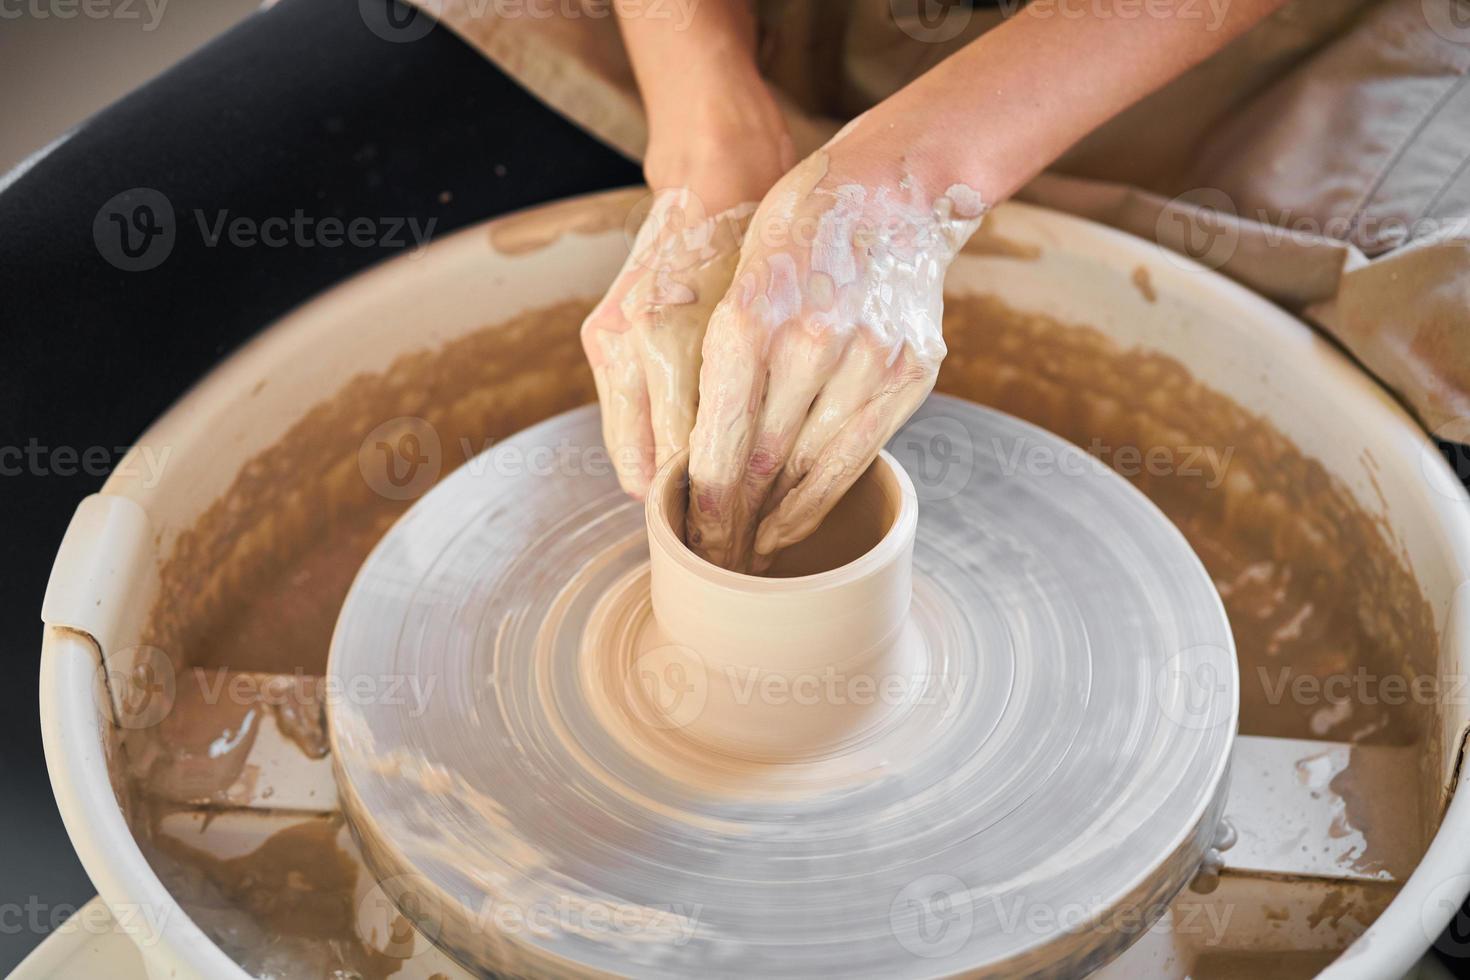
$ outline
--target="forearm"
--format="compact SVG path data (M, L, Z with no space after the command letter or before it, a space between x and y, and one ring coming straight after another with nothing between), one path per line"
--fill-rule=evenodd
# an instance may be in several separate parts
M649 143L645 159L645 174L654 189L677 186L693 190L713 212L743 201L757 200L794 161L789 138L775 102L759 74L755 60L756 26L749 0L699 0L678 17L652 17L648 5L618 4L619 21L648 119Z
M1033 4L946 60L857 120L832 148L832 168L839 179L882 185L909 177L936 194L956 183L967 185L991 203L1006 198L1085 135L1122 110L1213 54L1285 1L1281 0L1232 0L1217 22L1202 10L1200 16L1149 16L1159 5L1118 4L1112 12L1106 2L1086 5L1074 15L1062 12L1079 9L1068 4Z

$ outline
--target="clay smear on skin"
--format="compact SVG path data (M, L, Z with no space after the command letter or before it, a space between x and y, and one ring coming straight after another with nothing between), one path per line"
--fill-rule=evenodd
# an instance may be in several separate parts
M1266 422L1195 381L1182 365L1164 356L1123 349L1100 331L1013 310L991 297L949 297L944 332L949 348L938 390L1000 407L1087 447L1094 438L1111 447L1235 447L1224 473L1125 473L1186 532L1223 594L1235 631L1242 673L1242 733L1410 745L1423 731L1414 706L1358 705L1324 732L1313 732L1317 706L1272 701L1258 671L1325 676L1363 666L1381 674L1430 672L1436 647L1431 610L1402 560L1347 490ZM462 461L457 446L479 447L594 398L577 332L589 304L572 302L520 316L433 350L403 356L382 374L359 376L304 417L275 448L246 463L230 491L179 539L161 571L161 597L143 641L167 650L177 663L276 672L322 673L336 616L356 570L376 540L408 503L375 494L357 468L362 437L388 418L419 415L436 427L446 451L441 475ZM135 786L127 804L135 830L153 854L156 823L145 786ZM322 855L282 848L300 861L299 874L312 882L322 872Z

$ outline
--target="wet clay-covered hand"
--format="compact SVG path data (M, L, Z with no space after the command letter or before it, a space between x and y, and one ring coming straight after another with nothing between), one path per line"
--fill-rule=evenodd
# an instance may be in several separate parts
M684 22L644 14L633 6L614 4L644 105L649 131L643 171L656 196L627 260L610 290L585 322L581 337L595 376L606 443L625 491L642 498L657 467L686 446L696 407L702 343L709 314L729 286L744 231L757 202L796 159L784 118L756 63L756 24L751 6L742 0L706 0L691 7Z
M725 567L760 569L766 557L809 534L931 388L945 347L939 334L943 276L953 254L979 223L984 201L1002 201L1104 121L1214 53L1279 6L1284 0L1233 0L1218 20L1180 16L1123 19L1104 9L1060 22L1034 5L1023 5L1000 25L989 30L853 121L826 148L781 179L763 199L746 238L732 290L714 312L706 336L697 421L691 437L691 499L687 539L696 550Z
M701 350L710 313L730 283L744 230L755 207L754 203L738 205L713 216L705 215L698 199L686 190L660 190L612 287L584 322L580 336L593 372L602 413L604 440L623 489L641 499L658 465L687 446L697 403Z
M697 417L691 438L688 544L706 559L730 569L761 572L777 551L809 535L931 391L946 349L941 335L942 283L951 259L978 225L984 210L979 194L962 184L930 189L908 174L886 181L862 181L837 172L826 151L818 151L775 184L752 219L730 290L715 308L705 335Z

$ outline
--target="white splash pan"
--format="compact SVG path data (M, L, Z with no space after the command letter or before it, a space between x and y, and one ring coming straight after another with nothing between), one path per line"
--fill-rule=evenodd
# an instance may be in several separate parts
M40 694L46 754L59 807L82 862L121 927L141 948L151 976L246 977L182 912L146 862L124 820L109 779L104 736L112 722L106 693L97 694L99 656L133 647L157 586L157 568L175 541L233 481L243 461L273 445L296 420L358 373L381 370L402 353L433 347L523 310L599 294L627 253L622 229L586 234L570 230L542 249L513 257L498 253L483 225L371 270L323 295L273 326L210 374L139 439L139 447L168 447L163 479L154 481L136 449L97 495L83 502L58 556L45 602ZM988 219L995 234L1041 251L1035 262L963 255L949 274L951 292L990 292L1011 306L1096 326L1124 343L1158 350L1180 360L1201 380L1268 418L1349 487L1366 510L1380 514L1412 562L1441 638L1440 672L1463 674L1470 660L1470 501L1416 423L1351 361L1297 320L1226 279L1146 242L1079 219L1025 205L1007 204ZM1387 910L1324 975L1382 980L1411 970L1470 890L1470 793L1455 794L1427 853ZM1459 704L1440 713L1445 757L1429 761L1448 789L1454 785L1467 708ZM1129 279L1139 266L1147 270L1158 298L1150 304ZM1364 459L1364 449L1377 461L1378 497ZM575 229L578 204L556 206ZM269 396L252 399L253 388L269 378Z

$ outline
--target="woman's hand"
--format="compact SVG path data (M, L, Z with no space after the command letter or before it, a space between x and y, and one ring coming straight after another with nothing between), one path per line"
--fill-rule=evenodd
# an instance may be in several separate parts
M1180 2L1154 18L1124 18L1102 6L1091 16L1057 19L1027 6L849 124L825 149L802 163L771 190L752 220L731 290L715 310L706 333L697 420L691 438L690 546L712 561L735 569L761 568L775 552L809 534L930 390L945 350L940 331L943 277L955 252L978 225L985 201L1003 200L1096 126L1231 41L1284 0L1235 0L1219 23L1189 16Z
M905 170L902 153L875 152L841 136L783 177L763 200L750 225L731 288L712 313L705 338L697 417L691 440L688 544L713 563L737 570L763 570L775 552L809 535L932 389L945 349L941 334L942 286L950 261L978 224L985 208L978 193L963 184L931 189Z
M628 258L610 288L582 325L581 339L594 375L602 412L604 439L624 490L641 499L657 468L687 445L697 406L702 347L709 315L730 284L744 234L759 198L777 177L778 155L756 166L751 159L692 162L686 156L673 164L651 149L647 170L655 192L650 212L641 225ZM687 138L698 131L700 144L723 145L714 128L681 130ZM786 137L778 116L779 131L758 137L743 133L744 145ZM720 202L718 212L706 207L709 201ZM692 153L686 144L678 153Z
M755 28L747 5L736 0L723 0L701 5L686 30L676 31L663 19L636 17L620 20L648 115L649 137L644 169L655 198L622 271L582 327L583 345L594 372L602 412L604 437L624 490L641 499L657 467L686 446L695 415L703 340L710 313L729 285L745 230L757 201L796 160L786 123L754 62Z
M944 350L940 325L944 270L982 217L983 202L1003 199L1102 122L1225 45L1285 0L1236 0L1219 23L1185 15L1182 2L1149 19L1122 18L1101 8L1092 16L1061 20L1020 11L854 121L822 151L802 162L765 195L746 235L732 287L714 310L705 335L691 450L690 545L711 560L731 568L759 567L776 551L810 533L932 387ZM744 0L709 0L682 31L647 17L619 16L650 122L647 173L653 188L686 187L714 214L756 198L785 170L792 145L755 66L756 24ZM618 390L620 419L611 444L631 444L644 462L629 480L635 492L659 457L650 406L641 416L636 392L668 350L689 351L688 342L660 347L613 342L609 353L594 325L588 354L600 359L604 411ZM648 288L654 306L689 294L680 288ZM634 289L619 282L618 311ZM655 273L651 282L689 283ZM648 437L640 436L642 415L650 418Z
M740 243L754 205L743 203L714 216L704 216L701 203L686 189L657 192L627 260L611 288L582 325L581 339L594 375L602 416L604 440L624 490L641 499L658 465L686 446L697 403L701 348L710 312L730 282Z

